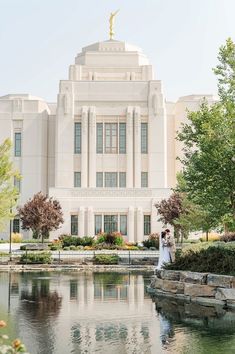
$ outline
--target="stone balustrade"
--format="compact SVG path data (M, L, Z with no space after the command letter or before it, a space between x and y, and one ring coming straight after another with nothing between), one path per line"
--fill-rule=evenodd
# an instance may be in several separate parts
M197 303L206 306L212 306L219 305L225 308L235 308L235 277L231 276L221 275L206 273L201 273L186 271L182 271L163 270L159 271L158 270L156 275L152 277L151 283L148 288L148 292L157 296L174 297L189 302Z

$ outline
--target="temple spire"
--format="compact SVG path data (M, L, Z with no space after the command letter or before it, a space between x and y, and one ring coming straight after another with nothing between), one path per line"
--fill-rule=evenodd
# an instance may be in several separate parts
M115 33L114 34L113 28L114 22L114 18L117 14L119 11L118 9L116 12L110 14L109 23L110 23L109 28L109 34L110 40L112 40Z

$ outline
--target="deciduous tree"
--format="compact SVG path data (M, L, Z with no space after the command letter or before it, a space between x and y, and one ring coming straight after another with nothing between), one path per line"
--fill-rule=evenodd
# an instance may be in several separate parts
M14 169L13 164L10 158L11 147L11 143L10 139L6 139L0 146L0 229L4 227L7 220L13 217L14 213L11 211L16 204L19 195L19 191L14 187L14 178L20 179L19 173Z
M27 230L32 230L35 235L39 238L42 237L42 243L45 237L50 231L57 230L63 222L63 215L61 207L59 201L49 198L41 192L39 192L32 197L24 206L18 209L20 218L22 222L22 229Z
M205 101L202 104L199 111L188 113L189 124L184 124L177 138L184 143L184 155L181 161L183 168L183 175L186 185L185 190L190 200L204 210L209 218L217 218L217 224L229 217L233 222L235 219L235 44L229 38L225 45L220 48L218 60L219 59L220 64L213 70L218 77L218 83L219 101L211 106Z

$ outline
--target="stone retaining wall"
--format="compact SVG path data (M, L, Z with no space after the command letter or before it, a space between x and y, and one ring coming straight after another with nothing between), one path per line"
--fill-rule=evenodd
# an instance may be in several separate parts
M151 293L167 297L173 297L184 300L188 302L195 302L202 305L209 306L218 305L229 308L235 308L235 277L229 276L206 273L201 273L182 271L162 270L157 272L157 275L153 276L150 286L148 288L149 293Z

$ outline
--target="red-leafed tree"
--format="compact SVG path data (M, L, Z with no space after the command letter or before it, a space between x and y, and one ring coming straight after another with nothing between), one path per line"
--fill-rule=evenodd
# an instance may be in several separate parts
M62 209L59 201L53 199L45 195L41 191L40 193L35 194L32 199L25 203L23 207L18 208L19 216L22 222L22 229L27 230L32 230L34 235L37 238L41 238L43 243L44 238L48 235L50 231L57 230L62 223L64 222L63 217Z
M179 238L180 233L184 232L183 231L181 225L179 225L178 221L181 215L187 212L184 208L184 204L183 200L184 200L183 194L176 192L174 192L168 199L164 199L160 202L155 204L155 206L157 209L159 216L159 221L163 222L164 225L171 224L174 228L176 237Z

